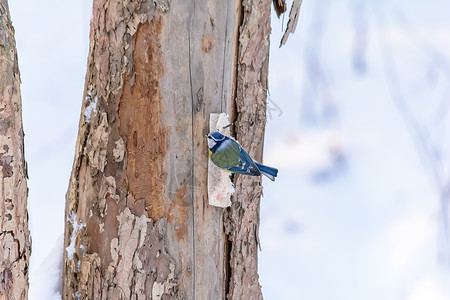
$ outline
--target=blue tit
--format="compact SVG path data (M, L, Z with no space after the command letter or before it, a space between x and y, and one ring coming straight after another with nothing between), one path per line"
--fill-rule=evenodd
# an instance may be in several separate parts
M224 169L231 172L253 176L259 176L262 174L269 178L270 180L274 181L278 171L277 169L254 162L247 152L234 140L217 132L213 132L206 136L208 140L209 156L213 163L220 168Z

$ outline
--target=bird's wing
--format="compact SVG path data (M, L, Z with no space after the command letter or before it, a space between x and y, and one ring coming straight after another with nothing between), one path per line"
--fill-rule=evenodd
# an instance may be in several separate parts
M216 165L222 168L226 169L230 168L239 164L240 160L239 161L240 153L240 146L235 141L230 139L226 139L216 150L216 151L211 158Z
M229 171L242 174L253 175L261 175L260 171L246 151L235 141L231 139L226 139L222 144L216 151L211 158L216 165Z
M227 169L229 170L229 171L237 173L256 176L261 175L261 174L258 168L252 159L248 154L243 148L239 146L240 154L240 164Z

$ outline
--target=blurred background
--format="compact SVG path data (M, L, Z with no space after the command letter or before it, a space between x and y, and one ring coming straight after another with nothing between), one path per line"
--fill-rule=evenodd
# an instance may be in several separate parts
M351 0L340 1L304 0L296 32L281 49L279 43L289 16L279 19L273 13L269 77L268 118L266 132L264 162L280 169L279 176L274 183L264 179L264 194L261 204L260 251L259 268L261 285L266 299L344 300L450 300L448 205L450 197L450 17L450 1L397 0L385 1ZM33 245L30 270L30 299L59 299L55 293L58 283L64 221L64 200L73 160L86 69L92 1L23 0L9 2L17 43L21 75L26 157L29 169L29 213Z

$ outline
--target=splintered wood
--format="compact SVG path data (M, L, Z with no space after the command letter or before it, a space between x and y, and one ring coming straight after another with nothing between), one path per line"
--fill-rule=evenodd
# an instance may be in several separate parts
M294 33L296 28L299 16L301 4L302 4L302 0L294 0L292 4L292 5L289 16L289 20L287 24L287 27L283 35L282 39L280 43L280 47L284 45L287 42L289 35Z

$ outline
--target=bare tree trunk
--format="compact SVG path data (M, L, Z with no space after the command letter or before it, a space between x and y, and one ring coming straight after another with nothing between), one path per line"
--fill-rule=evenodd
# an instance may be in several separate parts
M271 2L264 0L242 0L242 23L240 27L237 61L236 96L235 101L235 124L236 138L244 148L248 150L250 155L258 161L262 161L262 155L266 117L266 102L268 86L268 70ZM228 297L232 299L263 299L257 271L257 260L260 199L262 192L261 180L246 176L236 176L235 181L235 192L231 207L227 210L225 221L226 230L231 246L230 259L229 263L231 270Z
M257 272L257 233L259 221L259 199L262 190L259 178L236 177L236 202L224 217L224 209L209 206L207 196L207 155L205 135L208 131L209 113L230 112L236 121L236 133L246 147L259 159L261 155L265 121L265 101L267 85L268 39L270 31L270 1L238 1L190 0L128 1L94 0L93 19L91 23L90 46L85 91L74 163L66 203L66 217L63 289L63 299L226 299L262 299Z
M22 110L20 90L20 78L14 34L14 30L12 26L7 1L0 0L0 139L0 276L0 299L14 300L19 299L27 299L28 291L28 268L31 249L31 242L28 227L27 198L27 190L26 179L27 173L24 155L24 138L22 120Z

